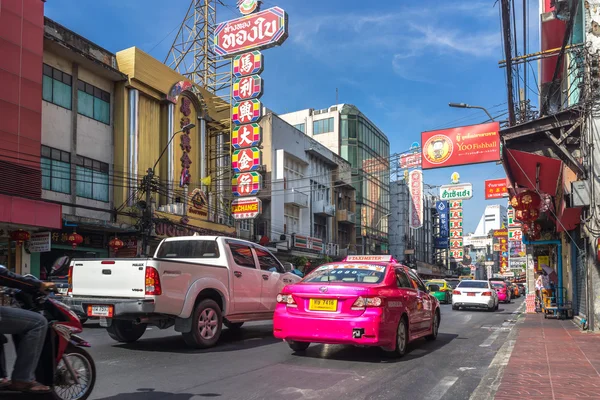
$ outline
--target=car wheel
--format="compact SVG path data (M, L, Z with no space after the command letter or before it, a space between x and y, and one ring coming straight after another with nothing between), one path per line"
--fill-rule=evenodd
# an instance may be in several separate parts
M295 352L302 352L306 350L309 347L311 343L309 342L305 342L291 341L291 340L287 342L289 347Z
M499 302L498 302L495 307L495 311L498 311L499 307Z
M459 307L454 305L452 305L452 310L459 310Z
M125 343L131 343L135 342L142 337L146 330L148 324L136 324L132 321L124 320L113 320L110 326L107 327L107 332L112 339L118 342Z
M201 349L214 346L217 342L220 336L222 329L222 313L218 304L213 299L205 299L198 303L193 313L192 328L191 332L187 332L183 333L184 340L188 346Z
M405 318L401 318L398 326L396 338L396 348L393 354L398 357L401 357L405 355L408 342L408 326Z
M440 319L439 311L436 310L432 324L432 332L431 334L426 336L425 339L431 341L436 340L436 339L438 335Z
M244 324L244 322L232 323L228 321L223 321L223 324L229 329L233 331L240 330L241 328Z

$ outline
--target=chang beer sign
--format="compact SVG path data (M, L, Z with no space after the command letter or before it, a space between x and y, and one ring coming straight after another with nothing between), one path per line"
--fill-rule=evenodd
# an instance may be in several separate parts
M440 187L440 198L443 200L450 200L448 201L457 200L466 200L471 199L473 195L473 191L472 184L468 183L461 184L444 185Z

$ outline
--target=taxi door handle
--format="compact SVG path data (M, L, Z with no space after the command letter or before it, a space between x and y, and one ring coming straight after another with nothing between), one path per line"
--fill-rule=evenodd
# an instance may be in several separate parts
M265 274L263 275L262 276L263 280L268 280L269 279L269 275Z
M234 271L234 276L238 277L238 278L242 276L242 273L238 271Z

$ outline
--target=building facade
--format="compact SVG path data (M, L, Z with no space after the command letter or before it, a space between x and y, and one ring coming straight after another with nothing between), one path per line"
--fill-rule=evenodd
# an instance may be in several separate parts
M365 254L376 254L389 253L388 222L390 211L390 195L389 191L390 179L389 166L390 146L386 135L355 106L348 104L338 104L322 110L308 109L281 115L284 120L339 155L351 163L353 185L356 190L356 236L358 252Z
M271 245L277 249L279 257L294 257L321 258L326 255L335 258L343 257L350 252L355 252L355 229L352 218L355 211L354 189L351 184L351 168L349 163L321 144L308 136L267 110L260 123L263 134L262 157L265 168L263 172L263 189L259 194L263 210L262 214L253 221L247 220L237 221L239 236Z
M475 231L473 234L474 237L487 237L490 231L500 229L507 226L507 207L500 205L490 205L486 207L484 213L482 215Z

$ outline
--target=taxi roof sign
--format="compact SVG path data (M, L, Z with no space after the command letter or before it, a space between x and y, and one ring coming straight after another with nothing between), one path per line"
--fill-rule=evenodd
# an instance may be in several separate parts
M347 262L396 262L391 255L352 255L347 257L342 261Z

